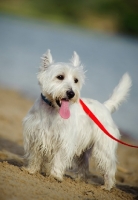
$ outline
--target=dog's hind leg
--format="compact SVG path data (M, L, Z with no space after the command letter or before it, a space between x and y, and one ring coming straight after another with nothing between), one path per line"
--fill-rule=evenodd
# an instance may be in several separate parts
M67 170L66 175L70 176L74 179L80 180L81 179L86 180L90 173L89 170L89 158L91 154L92 149L91 148L89 149L84 152L79 156L75 156L73 159L71 168Z
M91 155L92 149L91 147L90 149L88 149L84 152L82 154L80 158L80 163L78 165L78 170L79 168L78 173L78 178L87 179L87 178L89 175L90 174L89 169L89 159Z
M113 187L115 183L115 179L116 165L115 149L113 146L115 146L115 145L111 143L112 147L114 148L111 149L107 147L103 146L103 144L97 143L98 144L94 144L93 149L93 154L92 154L95 159L97 167L98 167L101 173L104 177L104 186L103 184L102 189L109 190ZM108 141L107 142L108 144Z

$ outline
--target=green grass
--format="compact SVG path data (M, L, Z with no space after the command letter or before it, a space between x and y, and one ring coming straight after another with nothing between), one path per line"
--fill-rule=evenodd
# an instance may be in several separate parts
M92 28L95 28L101 25L101 29L104 28L104 22L105 24L105 28L108 32L109 27L108 26L112 24L115 29L115 31L120 32L138 35L138 1L136 0L85 0L46 0L0 0L0 11L8 13L12 13L17 15L31 17L46 19L64 23L71 23Z

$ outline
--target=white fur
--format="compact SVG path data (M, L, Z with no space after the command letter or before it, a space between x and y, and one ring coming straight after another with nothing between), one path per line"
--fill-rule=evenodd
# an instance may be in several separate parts
M25 155L27 162L26 170L30 173L34 173L44 168L46 173L61 181L66 170L72 167L73 163L79 167L81 172L87 170L88 166L88 159L91 153L99 169L104 176L104 187L109 190L112 188L115 182L116 162L116 155L117 143L106 136L88 116L84 111L79 102L80 94L80 90L84 81L84 75L83 68L80 64L79 57L75 51L70 63L54 63L49 49L45 55L44 55L42 64L39 70L37 78L43 95L50 101L52 102L53 107L50 106L39 97L24 119L23 123L24 131L23 131ZM111 117L110 113L114 111L122 101L124 101L131 85L131 80L128 74L125 74L119 84L114 91L110 99L103 104L95 100L89 99L82 99L93 112L111 134L117 138L119 138L120 134ZM66 92L71 89L75 92L75 96L69 100L71 117L68 119L63 119L59 114L59 107L56 102L57 99L67 98ZM63 74L65 80L60 80L56 77ZM78 78L78 83L73 82ZM86 157L87 162L84 161Z
M116 88L115 88L113 93L109 100L108 99L105 103L104 101L104 104L111 113L112 113L116 110L117 110L119 105L127 98L131 85L132 85L131 80L128 74L126 73L125 73L120 81L120 82Z

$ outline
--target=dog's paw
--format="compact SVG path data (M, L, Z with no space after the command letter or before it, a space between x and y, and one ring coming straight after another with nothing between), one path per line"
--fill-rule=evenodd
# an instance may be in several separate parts
M26 167L22 166L24 167L19 168L23 171L26 171L30 174L35 174L37 172L34 168Z
M63 180L63 176L60 174L55 173L57 172L52 171L51 173L51 177L52 175L58 182L62 182Z
M109 191L113 188L111 187L108 185L109 186L105 185L102 185L101 188L103 190Z

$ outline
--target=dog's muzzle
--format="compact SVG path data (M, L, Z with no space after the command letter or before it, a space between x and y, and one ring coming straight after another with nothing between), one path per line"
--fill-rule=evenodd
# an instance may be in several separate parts
M66 92L66 97L61 99L56 99L56 102L59 107L61 107L62 101L68 101L74 97L75 95L74 91L72 89L67 91Z

